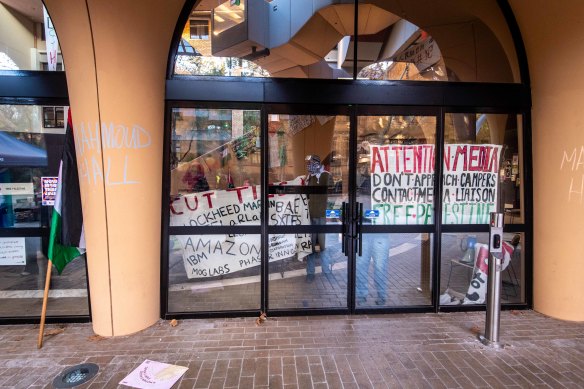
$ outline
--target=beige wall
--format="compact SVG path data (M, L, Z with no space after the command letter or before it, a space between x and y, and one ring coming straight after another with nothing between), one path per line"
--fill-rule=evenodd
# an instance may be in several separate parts
M541 313L566 320L584 320L584 289L581 284L584 273L584 247L582 243L584 235L584 124L583 116L584 88L584 61L582 19L584 4L581 0L564 0L560 3L546 0L509 0L522 33L528 57L532 87L533 109L532 109L534 196L534 308Z
M160 259L161 191L164 120L164 93L166 69L171 39L184 0L161 1L155 0L136 1L124 0L47 0L46 4L57 30L67 69L67 78L75 133L87 244L89 280L93 326L96 333L106 336L118 336L138 331L154 323L160 316Z
M31 68L31 56L30 49L34 47L35 42L34 31L34 23L22 15L0 3L0 52L3 52L11 58L21 70L27 70Z

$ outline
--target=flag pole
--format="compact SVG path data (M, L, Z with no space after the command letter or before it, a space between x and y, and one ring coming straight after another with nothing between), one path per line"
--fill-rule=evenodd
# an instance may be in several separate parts
M47 303L51 277L52 267L52 262L49 258L48 262L46 275L45 286L43 301L41 316L39 333L38 338L38 349L41 349L43 344L44 330L46 314Z

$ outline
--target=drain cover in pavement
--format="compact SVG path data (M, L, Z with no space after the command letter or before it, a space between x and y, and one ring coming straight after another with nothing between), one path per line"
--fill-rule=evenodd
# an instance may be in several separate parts
M53 381L53 388L71 388L85 383L94 377L97 373L99 369L98 365L91 363L82 364L73 366L68 368L58 375Z

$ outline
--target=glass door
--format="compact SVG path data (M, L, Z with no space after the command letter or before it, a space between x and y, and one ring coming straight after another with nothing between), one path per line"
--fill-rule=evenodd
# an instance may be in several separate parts
M432 285L431 280L433 236L435 221L434 209L436 189L435 163L436 157L436 115L424 112L411 114L387 114L370 109L366 111L362 109L356 121L355 164L352 190L355 194L354 210L357 216L355 230L355 308L374 308L428 306L432 304Z
M262 155L261 142L261 111L254 106L206 106L201 104L197 106L173 107L169 112L171 133L169 162L170 170L168 186L170 190L169 206L168 283L167 312L172 313L242 311L257 311L261 309L261 266L262 261L261 200Z
M268 279L268 309L287 310L348 310L348 258L343 252L343 208L349 200L349 154L350 116L347 107L341 107L332 111L289 110L282 106L270 106L267 110L267 164L268 200L267 244L269 248Z
M168 293L167 313L254 312L258 310L287 311L352 312L356 310L427 306L432 304L432 279L433 239L436 226L435 216L436 114L432 111L394 110L344 106L317 108L304 106L266 105L263 112L256 107L200 105L196 107L173 107L169 112L171 133L170 174Z

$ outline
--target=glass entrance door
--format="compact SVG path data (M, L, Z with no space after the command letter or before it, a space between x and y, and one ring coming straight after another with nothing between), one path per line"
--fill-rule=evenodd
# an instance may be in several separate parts
M261 110L254 106L175 107L169 111L171 132L169 165L172 170L167 184L170 189L168 258L168 292L165 310L170 313L203 313L275 311L321 311L351 312L367 309L427 306L432 304L432 244L435 228L436 115L431 111L394 110L341 106L322 108L267 105Z
M327 115L293 113L275 107L267 113L268 142L269 218L268 235L269 257L268 308L282 310L340 309L349 310L427 306L432 305L432 254L435 225L434 209L436 126L436 115L432 112L415 112L407 115L400 112L390 114L370 108L353 108Z
M432 241L435 221L434 210L436 122L436 116L429 114L384 114L368 111L357 116L354 180L355 211L358 216L356 229L355 288L355 308L377 308L431 305L431 288Z
M269 248L268 279L268 309L288 310L337 309L346 310L348 306L348 258L343 252L343 208L349 200L349 153L350 117L346 108L329 112L291 112L278 106L269 108L267 116L267 150L268 206L269 214L267 243Z

